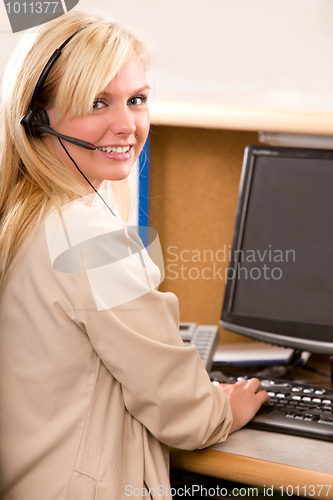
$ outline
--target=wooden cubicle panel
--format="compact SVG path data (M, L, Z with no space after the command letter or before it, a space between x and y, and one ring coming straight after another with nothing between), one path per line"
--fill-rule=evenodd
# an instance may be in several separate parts
M150 226L158 231L163 251L166 277L160 287L161 291L172 291L179 297L181 321L192 321L203 324L218 324L220 317L224 294L225 275L228 264L230 246L232 239L244 147L249 144L257 144L257 134L253 132L161 126L152 126L150 137L150 197L149 204ZM244 337L221 330L221 342L244 341Z

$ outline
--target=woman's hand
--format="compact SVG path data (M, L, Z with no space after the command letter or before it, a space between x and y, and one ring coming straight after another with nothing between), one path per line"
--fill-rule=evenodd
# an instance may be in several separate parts
M267 392L261 389L260 381L254 377L249 380L240 381L234 384L220 384L219 386L225 393L230 401L233 417L233 421L230 433L237 431L245 425L252 419L259 409L264 403L268 403L270 399Z

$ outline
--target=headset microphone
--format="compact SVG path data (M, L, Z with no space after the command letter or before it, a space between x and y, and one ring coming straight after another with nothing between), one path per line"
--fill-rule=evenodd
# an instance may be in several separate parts
M28 113L21 119L21 123L26 129L29 135L36 136L40 135L42 133L46 133L62 139L66 141L89 150L94 150L97 148L94 144L72 137L61 134L57 132L49 126L49 120L46 111L37 106L37 110L33 110L29 109Z
M95 150L97 148L94 144L75 138L61 134L57 132L53 129L50 127L46 125L39 125L39 130L46 133L54 136L81 147L91 150Z

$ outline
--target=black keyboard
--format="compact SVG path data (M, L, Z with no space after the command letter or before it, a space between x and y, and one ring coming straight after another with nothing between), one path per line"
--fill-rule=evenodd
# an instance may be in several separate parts
M247 426L255 429L271 431L302 436L330 441L333 441L333 389L298 383L288 380L270 379L257 377L261 382L262 388L267 391L270 397L270 404L262 406L259 411ZM237 379L233 377L229 377L225 382L234 383ZM248 377L240 377L240 379Z

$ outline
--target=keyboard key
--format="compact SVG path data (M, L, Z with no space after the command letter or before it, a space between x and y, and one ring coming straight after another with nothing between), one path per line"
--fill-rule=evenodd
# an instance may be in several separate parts
M325 393L325 399L326 399L332 402L333 400L333 394L331 394Z
M320 419L318 422L318 424L327 424L333 426L333 421Z

